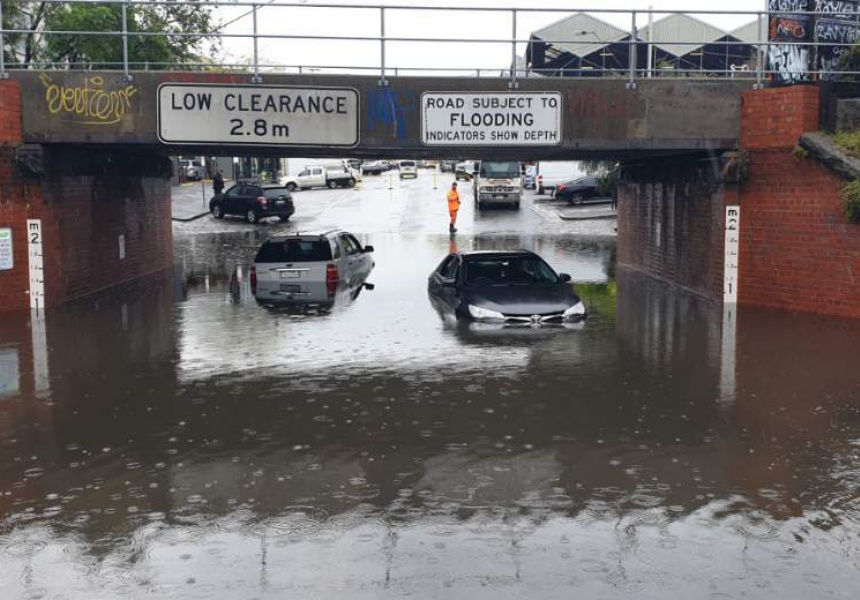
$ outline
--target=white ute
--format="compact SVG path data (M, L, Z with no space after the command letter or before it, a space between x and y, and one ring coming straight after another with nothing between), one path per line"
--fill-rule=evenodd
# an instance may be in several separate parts
M279 182L292 192L298 189L309 189L315 187L327 187L333 189L339 187L355 187L358 177L349 166L344 163L333 163L331 164L306 166L297 176L287 176L280 178Z

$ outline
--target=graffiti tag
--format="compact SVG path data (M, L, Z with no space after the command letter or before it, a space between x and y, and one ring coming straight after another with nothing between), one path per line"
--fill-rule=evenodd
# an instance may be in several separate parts
M139 90L133 85L127 85L123 88L115 90L104 90L104 78L100 76L90 76L85 78L81 84L73 85L63 85L55 83L47 74L41 74L40 79L45 89L45 102L50 113L74 116L80 119L80 124L91 125L111 125L121 122L131 107L133 98Z
M776 76L786 82L804 81L808 79L809 63L809 49L793 45L772 45L769 49L769 59L772 70L776 72Z
M816 35L818 40L823 42L852 44L856 42L860 36L860 27L856 24L850 23L828 22L821 20L816 25Z
M769 36L771 40L788 39L804 39L807 34L805 22L798 19L794 19L782 17L771 18Z
M391 136L400 139L406 137L407 116L414 114L418 107L418 96L413 92L409 91L395 90L387 87L368 92L367 103L367 113L368 127L371 131L378 129L388 130Z
M855 19L858 12L858 4L857 0L818 0L816 8L817 12L825 13L841 19Z
M769 0L769 12L802 12L809 11L809 0Z

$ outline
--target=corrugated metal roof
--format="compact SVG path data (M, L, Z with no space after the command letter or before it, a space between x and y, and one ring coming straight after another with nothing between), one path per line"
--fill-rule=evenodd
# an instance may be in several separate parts
M766 41L768 34L767 28L768 26L766 22L762 24L761 40L759 36L759 24L758 19L749 23L729 32L728 35L746 43L757 43L760 41Z
M534 32L532 36L549 43L555 47L579 57L587 56L605 47L610 43L616 42L628 37L629 33L606 22L584 13L576 13ZM579 39L583 39L582 43L575 43ZM555 40L562 40L562 43L556 43Z
M705 45L725 36L726 32L716 27L688 15L680 14L674 14L653 22L653 33L652 44L657 47L674 56L683 56L695 51ZM638 37L645 42L649 40L649 30L647 26L638 31ZM694 42L692 43L679 44L672 42Z

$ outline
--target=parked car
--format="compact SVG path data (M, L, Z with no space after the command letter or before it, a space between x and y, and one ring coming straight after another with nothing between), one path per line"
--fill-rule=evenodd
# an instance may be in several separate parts
M416 178L418 177L416 161L410 160L401 160L398 165L399 173L399 177L401 180L407 177Z
M443 160L440 164L440 172L445 173L453 173L456 167L456 163L453 161Z
M476 161L462 161L464 162L457 163L455 169L455 180L459 181L461 179L468 181L472 180L476 167Z
M199 181L203 179L205 175L205 170L200 161L194 160L182 160L180 163L181 172L183 179L191 181Z
M536 180L537 166L533 165L529 165L525 167L525 171L523 175L523 182L522 184L524 189L536 189Z
M365 175L378 175L385 172L389 171L389 164L384 161L375 161L371 162L366 162L361 165L361 173Z
M586 317L586 309L570 283L571 277L566 274L557 274L540 256L528 251L474 251L453 253L446 257L429 277L428 290L432 300L444 306L460 319L515 325L520 324L537 325L580 321Z
M296 176L285 176L280 179L280 183L292 192L298 189L309 189L315 187L327 187L333 189L340 187L354 187L358 178L345 163L333 163L333 164L308 166Z
M584 175L581 170L579 162L573 161L541 161L535 166L537 167L535 175L537 192L539 194L551 193L558 184L564 183L576 178Z
M587 200L600 197L600 187L598 178L593 176L589 176L580 178L560 184L556 188L554 194L555 198L561 200L565 200L573 204L581 204Z
M339 294L346 294L353 299L361 290L375 265L372 255L374 250L372 246L363 246L352 234L342 231L331 231L319 234L304 235L293 235L271 238L262 244L255 258L250 277L252 292L259 303L267 305L297 306L319 308L332 308Z
M250 223L256 223L263 218L277 217L282 221L287 221L295 211L294 205L290 191L285 187L276 183L242 182L232 186L223 193L213 196L209 204L210 213L216 218L222 218L227 215L241 215Z

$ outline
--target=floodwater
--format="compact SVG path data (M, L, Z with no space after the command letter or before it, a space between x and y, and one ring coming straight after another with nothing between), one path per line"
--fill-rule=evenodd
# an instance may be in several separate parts
M374 287L322 314L293 314L260 308L235 276L268 229L228 221L214 225L208 218L177 230L175 271L49 314L44 320L22 315L0 315L0 598L120 598L220 599L317 598L856 598L860 583L860 326L849 322L757 310L740 310L733 329L718 306L615 267L613 239L573 237L535 212L465 215L456 241L415 216L431 209L416 201L376 219L373 210L349 217L342 197L319 191L321 224L335 215L375 250ZM453 245L465 248L531 247L560 271L571 273L592 314L581 330L474 328L439 317L426 297L426 277Z

